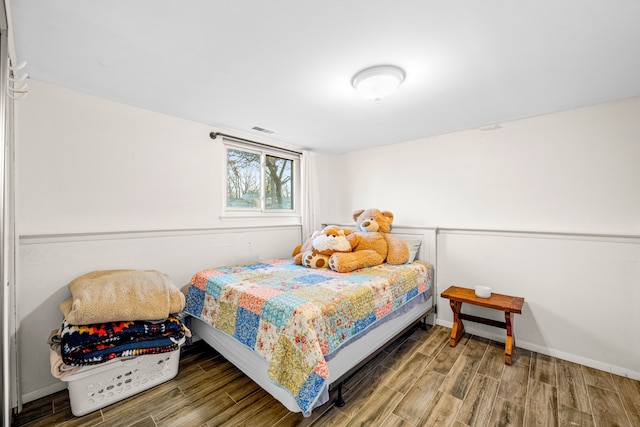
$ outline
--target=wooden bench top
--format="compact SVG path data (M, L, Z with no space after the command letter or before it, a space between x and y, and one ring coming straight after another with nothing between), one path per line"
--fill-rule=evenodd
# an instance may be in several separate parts
M451 300L499 310L506 312L521 314L524 302L524 298L494 293L488 298L480 298L475 295L474 289L455 286L451 286L441 293L441 297Z

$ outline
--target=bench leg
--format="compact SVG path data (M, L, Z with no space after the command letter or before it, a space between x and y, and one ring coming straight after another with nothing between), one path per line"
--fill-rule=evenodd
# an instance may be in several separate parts
M453 312L454 319L453 320L453 324L449 346L455 347L458 342L464 333L464 326L461 319L459 315L461 310L462 302L454 301L450 300L450 305Z
M505 350L505 362L508 366L512 364L512 358L513 352L515 348L515 338L513 335L513 313L505 312L505 318L507 337L506 335Z

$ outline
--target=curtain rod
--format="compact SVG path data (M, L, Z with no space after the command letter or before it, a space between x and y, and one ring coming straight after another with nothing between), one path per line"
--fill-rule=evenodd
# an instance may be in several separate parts
M210 132L209 136L211 139L215 139L219 136L238 141L252 144L272 149L291 153L299 155L302 155L302 152L274 146L267 144L254 141L218 132Z

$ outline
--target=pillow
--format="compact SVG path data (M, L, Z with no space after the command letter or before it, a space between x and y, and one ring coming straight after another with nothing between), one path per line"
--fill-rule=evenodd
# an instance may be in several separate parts
M407 244L409 251L409 257L406 263L407 264L412 263L415 259L419 250L422 241L421 240L413 239L403 239L406 244Z

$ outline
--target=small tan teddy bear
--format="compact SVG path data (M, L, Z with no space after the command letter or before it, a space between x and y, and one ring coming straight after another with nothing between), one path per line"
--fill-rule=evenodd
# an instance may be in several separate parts
M337 252L350 252L357 243L359 239L356 234L351 233L347 236L343 229L330 227L317 234L311 241L311 249L301 254L302 260L302 265L309 268L329 268L329 257Z
M350 252L357 243L359 238L349 230L345 230L341 228L333 226L329 226L320 231L316 231L305 245L301 248L299 253L295 254L294 262L299 265L303 265L309 268L328 268L329 257L336 252Z

